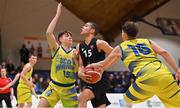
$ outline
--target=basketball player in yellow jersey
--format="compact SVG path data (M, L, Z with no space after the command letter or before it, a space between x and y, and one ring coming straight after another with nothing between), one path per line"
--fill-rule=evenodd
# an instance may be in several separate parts
M34 90L34 83L33 85L31 77L33 70L33 66L36 64L37 60L37 56L31 55L29 58L29 62L24 66L22 71L20 75L20 78L19 83L17 89L17 97L18 107L20 108L24 107L25 103L26 103L26 106L25 107L29 108L31 107L32 103L31 91L37 98L37 96Z
M43 93L41 96L40 103L39 101L38 107L54 107L58 101L61 101L63 107L77 107L78 103L77 98L77 94L75 85L77 70L78 72L77 68L78 68L76 64L77 64L75 60L77 56L75 54L76 50L71 47L72 45L72 35L70 32L66 31L63 32L58 35L58 41L57 43L53 32L54 30L61 13L61 8L62 6L60 2L57 7L57 12L55 16L49 25L47 30L46 35L49 46L51 50L52 57L51 72L51 82L50 82L48 87ZM58 43L59 41L60 45Z
M173 58L166 50L162 48L154 42L150 40L144 39L137 39L136 36L138 32L138 30L137 25L133 22L128 21L124 24L122 28L122 38L124 42L122 42L119 46L115 47L111 54L104 60L100 62L93 64L89 65L90 67L94 67L96 68L101 67L103 71L104 70L108 68L112 65L117 61L120 57L124 63L129 69L136 77L136 81L129 88L126 92L124 96L126 102L131 103L137 103L142 102L155 95L157 95L159 98L164 104L166 108L172 108L176 107L180 108L180 89L178 86L171 73L165 65L157 58L157 54L163 57L168 64L173 68L176 73L176 79L180 81L180 70L176 64L174 59Z

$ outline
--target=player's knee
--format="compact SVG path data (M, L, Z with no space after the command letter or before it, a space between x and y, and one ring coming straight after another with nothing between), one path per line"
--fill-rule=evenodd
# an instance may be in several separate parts
M47 100L48 99L46 99L42 97L39 102L38 104L38 108L47 107L49 107L50 106Z
M80 96L78 98L78 102L79 104L83 103L87 103L88 101L88 99L84 98L86 97Z
M25 105L23 103L18 103L18 108L21 108Z
M32 104L30 101L28 104L27 102L27 108L31 108Z

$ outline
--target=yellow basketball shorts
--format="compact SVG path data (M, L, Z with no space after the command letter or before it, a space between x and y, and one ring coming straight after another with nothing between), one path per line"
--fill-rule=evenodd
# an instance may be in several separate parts
M62 105L64 106L62 107L77 107L78 103L77 95L77 91L75 85L73 85L69 87L63 87L56 85L51 82L50 83L47 89L42 93L41 98L43 98L47 99L48 103L49 103L50 107L54 107L58 101L61 101Z
M19 84L17 88L17 99L18 103L23 103L27 102L28 103L32 102L32 96L31 91L29 87L25 85Z
M169 73L161 74L164 72L159 72L164 70L159 70L155 72L158 75L152 75L148 74L138 78L136 80L129 88L124 96L125 100L129 103L137 103L142 102L150 98L155 95L157 95L162 102L164 103L165 107L180 107L180 89L173 77L171 73L167 74ZM152 76L154 77L151 77Z

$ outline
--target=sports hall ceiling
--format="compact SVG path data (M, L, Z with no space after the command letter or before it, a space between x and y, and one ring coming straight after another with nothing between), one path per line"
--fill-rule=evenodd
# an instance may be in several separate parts
M151 12L169 1L171 0L61 0L64 6L74 14L78 17L85 22L92 21L97 23L100 27L101 33L106 41L113 41L113 38L117 36L121 31L121 26L124 21L128 20L132 20L134 17L135 16L143 17L147 15Z

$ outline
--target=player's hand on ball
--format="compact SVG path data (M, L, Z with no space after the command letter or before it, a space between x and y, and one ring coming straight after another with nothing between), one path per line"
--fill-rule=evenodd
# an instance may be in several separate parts
M86 67L85 70L85 74L90 76L92 76L87 78L86 76L86 82L92 84L94 84L101 80L102 73L101 75L100 70L96 70L92 67Z
M78 72L80 73L79 76L82 80L88 83L89 81L89 79L90 81L92 76L85 74L85 72Z
M102 64L96 63L91 63L93 64L89 64L89 65L85 67L87 68L92 67L90 68L94 68L94 70L100 72L102 74L104 70Z

